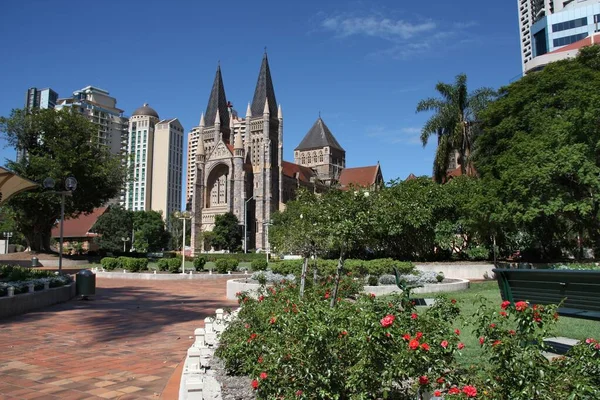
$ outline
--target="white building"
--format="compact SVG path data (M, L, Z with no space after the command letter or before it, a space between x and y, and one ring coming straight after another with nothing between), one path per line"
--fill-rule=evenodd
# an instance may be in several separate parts
M129 140L127 149L128 157L128 175L124 205L126 209L135 211L142 210L152 210L162 212L165 219L173 212L181 210L181 204L183 153L183 128L178 119L160 120L157 111L145 104L133 112L129 124Z
M571 57L577 53L559 51L564 47L580 41L599 31L600 17L600 0L517 0L519 9L519 24L521 44L522 66L524 74L541 68L549 62Z

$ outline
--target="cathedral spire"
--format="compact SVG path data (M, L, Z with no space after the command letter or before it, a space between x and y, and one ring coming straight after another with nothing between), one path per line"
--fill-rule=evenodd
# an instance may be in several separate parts
M204 114L203 112L201 115L201 118L199 124L200 127L205 127L205 123Z
M246 117L251 117L252 115L250 103L248 103L246 114Z
M265 53L262 62L257 82L251 107L251 112L253 116L259 116L263 114L263 108L267 99L269 106L269 112L271 116L277 115L277 103L275 95L270 70L266 51Z
M209 126L213 126L218 111L221 127L229 127L229 116L227 103L220 66L220 63L217 68L216 74L209 98L205 114L205 118L209 125Z
M282 119L283 117L281 104L279 104L278 109L278 119Z

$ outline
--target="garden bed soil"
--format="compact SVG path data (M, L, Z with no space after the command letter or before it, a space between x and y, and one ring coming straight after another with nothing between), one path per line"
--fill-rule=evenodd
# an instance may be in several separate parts
M251 386L252 378L245 376L232 376L227 374L224 367L223 361L216 357L214 357L211 364L211 369L215 373L214 377L221 385L221 394L223 400L252 400L256 399L255 393Z

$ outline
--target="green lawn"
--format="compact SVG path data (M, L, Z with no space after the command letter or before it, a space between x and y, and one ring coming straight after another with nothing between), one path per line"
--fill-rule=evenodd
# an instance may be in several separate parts
M470 288L464 291L448 293L447 296L458 300L461 307L462 316L456 322L456 327L461 330L461 339L466 346L461 355L457 358L460 363L465 365L476 364L480 362L481 352L477 337L473 334L469 317L473 314L476 309L476 302L478 297L482 297L490 304L496 304L500 307L501 299L499 289L495 281L489 282L471 283ZM593 321L564 317L560 317L556 327L555 335L578 339L584 339L589 337L600 338L600 321ZM432 298L436 296L436 293L414 295L415 297Z

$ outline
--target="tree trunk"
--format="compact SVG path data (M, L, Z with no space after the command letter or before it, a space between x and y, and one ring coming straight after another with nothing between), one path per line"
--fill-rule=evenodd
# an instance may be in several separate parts
M343 270L344 260L344 251L342 248L338 262L337 270L336 273L334 291L331 299L330 306L332 309L335 305L336 299L337 299L339 284Z
M300 298L302 298L304 294L305 285L307 270L309 258L305 255L303 262L300 285Z

